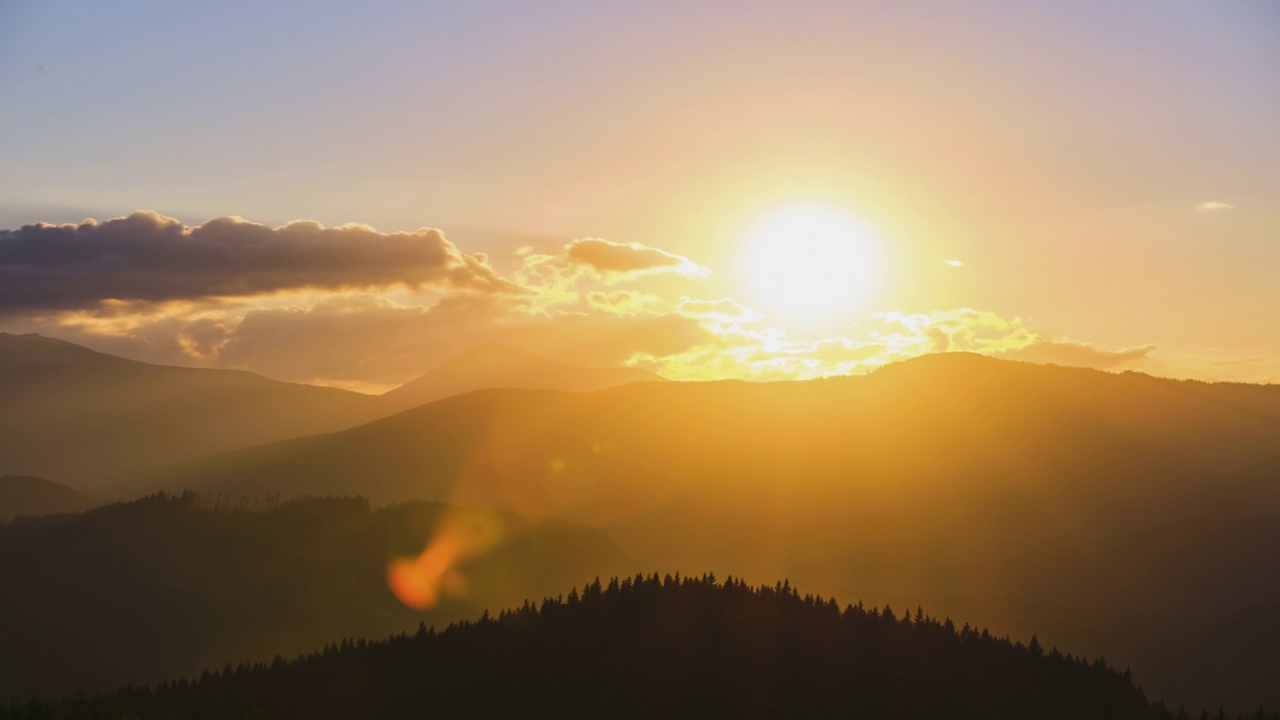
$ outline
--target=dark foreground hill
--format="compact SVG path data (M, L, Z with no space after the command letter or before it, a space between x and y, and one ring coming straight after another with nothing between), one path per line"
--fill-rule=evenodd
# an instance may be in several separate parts
M11 475L0 477L0 522L6 522L17 516L34 516L61 513L71 513L83 511L100 503L98 501L65 485L35 477Z
M503 388L551 389L572 392L592 391L630 383L664 381L662 377L642 369L625 367L589 368L566 365L532 353L497 344L487 344L473 348L433 369L420 377L384 394L382 398L393 411L404 410L448 397L480 389Z
M194 487L238 494L362 493L376 504L410 498L444 499L553 514L603 530L629 553L654 566L689 571L712 568L757 581L786 576L820 592L879 603L911 600L1020 635L1037 632L1065 649L1123 659L1149 688L1192 705L1215 701L1225 689L1241 709L1272 701L1280 674L1280 611L1280 386L1213 384L1002 361L974 355L948 354L918 358L860 377L789 383L645 383L582 394L497 389L458 396L343 432L217 456L170 471L168 488Z
M403 718L414 717L807 718L990 719L995 718L1110 719L1173 718L1162 706L1150 704L1128 675L1096 662L1045 651L1033 637L1028 646L922 615L848 606L797 593L788 584L757 589L732 580L660 578L656 575L587 586L582 592L437 631L424 629L381 642L347 641L293 661L237 666L189 680L82 700L74 711L144 718Z
M568 588L604 573L631 573L639 568L600 534L558 522L541 523L517 514L418 502L372 511L364 499L303 499L258 507L192 495L152 498L95 509L81 515L22 518L0 527L0 705L36 692L55 696L79 690L94 691L192 673L227 662L296 654L345 636L379 637L416 626L420 620L443 623ZM451 592L426 614L404 607L387 587L387 567L392 558L415 556L439 539L484 549L482 554L454 553Z
M275 381L248 372L171 367L131 361L39 335L0 335L0 472L38 476L69 483L99 497L110 497L114 476L213 453L356 425L385 414L379 398L341 390Z

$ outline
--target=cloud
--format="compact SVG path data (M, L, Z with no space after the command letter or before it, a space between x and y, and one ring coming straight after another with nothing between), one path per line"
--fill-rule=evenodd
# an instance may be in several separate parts
M565 246L565 255L570 264L587 267L603 275L622 275L631 276L663 272L671 272L690 277L707 277L711 270L692 262L689 258L638 243L618 243L601 239L587 238L575 240Z
M723 298L716 300L706 300L692 299L685 296L677 306L677 312L687 317L707 320L723 324L734 323L755 322L763 319L764 315L729 298Z
M765 316L727 297L712 299L670 294L706 271L686 258L648 245L577 239L546 255L522 248L512 281L497 275L484 255L462 253L435 230L385 234L356 224L330 228L303 221L274 228L225 217L194 227L151 213L136 213L124 219L64 226L34 225L0 233L0 306L8 330L45 333L115 354L159 363L244 369L281 379L379 391L415 378L429 368L480 343L505 343L571 363L594 366L625 364L648 368L674 379L797 379L861 373L884 364L931 352L966 351L1040 363L1222 376L1222 370L1206 371L1208 359L1150 359L1151 344L1109 351L1073 339L1045 337L1019 318L968 308L922 313L891 312L870 316L841 336L800 340L769 324ZM667 274L622 290L615 284L658 273ZM1247 378L1275 372L1259 363L1248 368Z
M610 291L591 291L586 294L586 303L590 308L622 314L633 314L659 311L666 303L657 295L624 290Z
M579 365L598 367L621 365L637 354L651 354L657 356L677 355L714 342L714 333L697 321L671 312L656 313L652 312L622 315L604 312L567 313L505 327L495 334L495 340Z
M529 311L549 314L598 310L627 314L645 311L675 311L672 304L650 293L607 290L618 284L664 275L677 281L682 278L698 279L708 277L711 271L683 256L638 243L617 243L600 239L575 239L554 252L541 253L528 246L520 248L516 253L520 263L514 274L515 281L529 294L526 300Z
M302 220L275 229L236 218L221 218L193 227L155 213L142 212L108 222L58 226L40 224L0 233L0 311L7 325L61 337L110 353L157 363L243 369L280 379L376 391L402 383L478 343L502 342L573 363L616 366L639 352L669 356L713 340L703 318L686 315L675 301L635 289L614 289L615 283L657 274L702 278L708 271L682 256L644 245L591 239L571 241L549 255L522 248L513 280L500 277L482 253L462 253L437 230L385 234L358 224L329 228ZM745 309L723 300L705 307L737 316Z
M710 276L710 270L681 255L634 242L614 242L590 237L570 242L555 254L542 254L523 247L520 251L521 265L515 276L518 282L534 289L543 305L579 304L585 300L578 288L581 282L611 284L659 274L674 274L689 278L704 278Z
M966 264L962 261L957 259L949 259L944 261L946 265L957 268L962 267Z
M35 224L0 232L0 311L61 310L96 307L110 301L156 303L184 300L257 296L301 289L341 290L403 286L413 288L436 287L479 292L517 292L519 287L497 275L483 254L463 254L436 229L421 229L411 233L381 233L367 226L349 225L327 228L313 221L296 221L274 228L233 217L216 218L194 228L153 212L142 211L100 223L90 220L78 225Z
M1000 353L1000 357L1043 364L1052 364L1100 369L1111 369L1130 363L1147 359L1156 346L1151 344L1114 351L1101 350L1088 343L1072 341L1038 341L1029 345Z
M877 314L876 318L897 329L881 336L892 340L895 347L907 350L913 346L926 345L928 352L960 351L993 354L1018 349L1039 341L1040 337L1018 317L1006 318L989 311L963 308L952 310L910 314L898 312Z
M1210 212L1222 210L1226 210L1235 208L1234 205L1217 201L1207 201L1195 204L1195 209L1202 212Z
M370 293L329 293L316 298L300 296L278 305L172 306L159 313L102 318L74 315L26 323L12 329L55 336L113 354L156 363L246 370L274 378L378 392L394 387L471 348L486 343L507 344L574 364L605 367L619 365L636 353L677 354L711 341L711 335L699 322L674 312L595 310L546 314L528 311L517 298L491 294L457 294L426 306L396 301Z
M713 334L714 341L673 355L637 354L628 363L654 370L672 379L695 380L728 377L758 380L800 379L862 373L885 364L932 352L963 351L993 354L1019 349L1040 341L1040 337L1018 318L1005 318L989 311L961 309L926 313L889 312L872 316L877 326L868 328L857 338L840 336L811 341L796 341L779 329L755 325L746 320L727 324L710 312L700 315L704 327ZM723 302L687 301L694 308L715 307Z

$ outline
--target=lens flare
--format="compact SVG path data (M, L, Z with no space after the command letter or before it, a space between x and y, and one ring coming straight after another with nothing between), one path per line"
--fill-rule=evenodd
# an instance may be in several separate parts
M388 586L396 597L406 606L419 610L428 610L437 605L443 596L462 597L469 591L469 584L458 568L468 559L485 552L500 543L504 534L503 522L496 512L478 508L450 508L442 518L430 543L417 557L392 559L388 564L386 574Z

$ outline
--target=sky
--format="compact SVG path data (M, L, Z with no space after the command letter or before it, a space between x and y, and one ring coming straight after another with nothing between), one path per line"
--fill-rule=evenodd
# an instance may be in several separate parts
M677 379L786 379L858 372L928 351L969 350L1017 359L1203 379L1280 383L1280 5L1269 0L780 2L229 2L225 3L0 1L0 331L41 333L147 362L246 369L272 377L376 392L398 385L478 343L502 342L583 366L638 365Z

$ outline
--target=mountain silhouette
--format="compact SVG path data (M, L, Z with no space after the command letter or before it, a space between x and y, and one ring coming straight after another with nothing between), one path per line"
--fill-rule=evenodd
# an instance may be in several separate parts
M130 361L54 338L45 337L34 333L19 335L0 332L0 369L8 369L50 365L82 367L101 366L119 366L128 364Z
M72 713L141 717L380 718L406 717L639 718L918 718L1173 719L1176 715L1149 701L1129 676L1105 664L1046 650L1034 637L1027 645L923 614L847 605L798 592L788 583L756 588L730 578L721 585L710 575L694 579L654 575L591 584L579 591L437 631L429 628L375 642L346 640L290 662L242 664L183 680L63 704ZM42 706L34 702L0 719L36 717Z
M415 627L421 620L438 624L479 615L484 608L519 604L524 598L556 593L603 573L632 573L642 568L599 533L560 522L541 521L512 513L419 502L374 511L360 498L304 498L286 502L237 500L190 494L152 497L75 514L22 519L0 526L0 639L0 707L35 694L57 696L78 690L106 691L127 683L152 682L234 662L301 653L342 637L381 636ZM390 558L418 555L444 525L483 534L493 542L488 552L456 565L460 586L426 613L404 607L388 589L385 572Z
M664 381L662 377L643 369L623 367L605 368L586 368L566 365L535 354L498 344L485 344L474 348L442 364L416 379L382 395L392 409L401 410L421 405L447 397L481 389L502 388L552 389L573 392L591 391L629 383Z
M243 371L175 367L132 361L40 335L0 333L0 458L0 472L45 477L75 485L106 499L136 495L134 485L116 481L156 468L216 453L346 428L451 395L488 387L539 388L585 391L629 383L662 381L661 377L637 368L577 368L501 345L482 345L432 370L420 378L381 396L370 396L338 389L277 381Z
M38 476L72 484L94 494L109 498L114 476L227 450L351 426L384 415L378 398L340 390L274 381L248 372L171 367L131 361L47 337L0 333L0 448L0 472Z
M12 476L0 476L0 522L6 522L18 516L35 516L62 513L73 513L83 511L100 503L96 500L65 485L35 477Z
M783 383L666 383L630 385L581 394L526 390L488 390L457 396L345 431L220 455L167 471L166 486L236 494L362 493L377 504L412 498L445 499L557 516L601 529L642 562L687 571L711 568L760 581L786 576L826 593L883 603L908 598L1017 633L1039 632L1064 648L1125 659L1149 688L1194 705L1228 698L1250 708L1271 691L1280 660L1245 641L1230 646L1218 667L1245 667L1239 674L1203 668L1197 637L1211 638L1210 628L1243 628L1236 618L1280 605L1280 580L1271 569L1280 558L1280 495L1272 468L1280 442L1280 386L1206 383L1005 361L977 355L941 354L890 365L866 376Z

